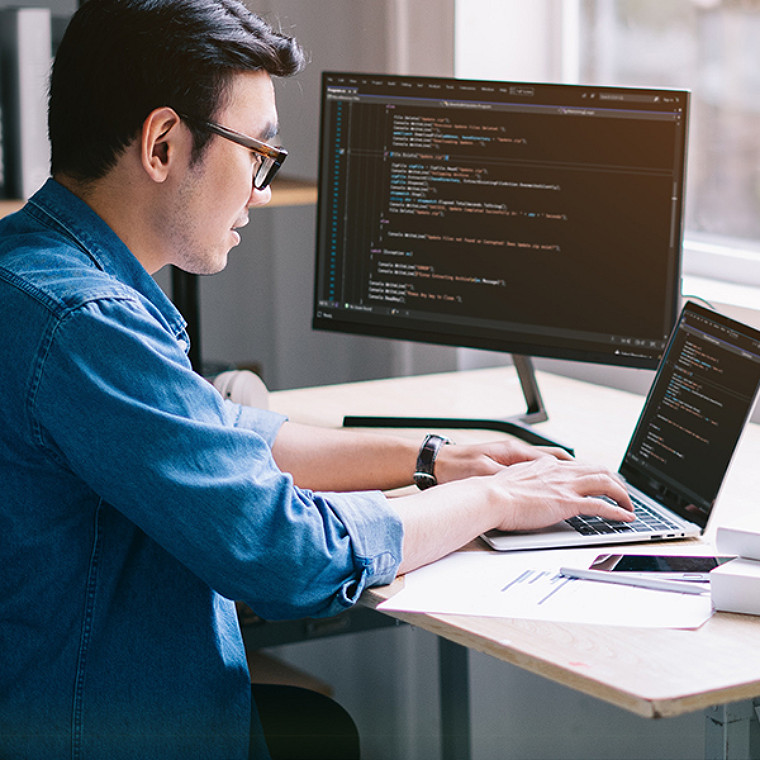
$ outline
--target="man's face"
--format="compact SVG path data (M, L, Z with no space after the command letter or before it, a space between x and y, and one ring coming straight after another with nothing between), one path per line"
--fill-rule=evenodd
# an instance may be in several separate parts
M213 274L225 268L230 249L241 241L238 229L248 223L248 208L269 202L271 189L257 190L253 187L253 178L259 159L251 150L217 135L212 135L203 155L196 164L189 165L178 181L169 212L164 221L173 264L186 271L197 274ZM213 116L214 122L265 142L270 141L278 130L273 85L266 72L247 72L235 75L229 89L228 105Z

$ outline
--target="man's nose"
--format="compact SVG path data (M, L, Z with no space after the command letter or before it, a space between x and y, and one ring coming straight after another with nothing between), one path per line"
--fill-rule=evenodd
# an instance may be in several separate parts
M271 187L268 186L262 190L256 188L252 188L252 192L247 205L249 208L257 206L263 206L270 202L272 193L271 192Z

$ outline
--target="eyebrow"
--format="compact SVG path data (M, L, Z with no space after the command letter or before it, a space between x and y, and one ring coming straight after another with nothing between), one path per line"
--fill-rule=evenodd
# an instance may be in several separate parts
M277 136L279 132L279 124L276 122L270 122L260 134L259 141L267 142Z

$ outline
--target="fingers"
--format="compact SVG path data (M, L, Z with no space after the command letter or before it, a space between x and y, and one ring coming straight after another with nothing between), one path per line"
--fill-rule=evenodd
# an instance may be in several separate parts
M636 519L633 511L601 498L589 497L584 500L585 504L578 514L592 515L601 517L605 519L622 522L631 522Z
M595 509L594 514L612 519L620 519L621 514L627 520L633 519L633 506L626 487L622 480L616 473L598 472L580 481L578 486L583 486L579 493L586 498L583 502L588 505L592 501Z

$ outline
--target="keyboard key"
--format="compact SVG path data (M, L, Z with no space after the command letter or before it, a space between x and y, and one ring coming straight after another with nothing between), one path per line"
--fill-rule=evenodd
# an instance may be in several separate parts
M566 523L583 535L606 534L628 532L651 532L655 530L671 530L678 529L678 525L653 512L652 508L633 495L632 498L637 519L630 523L613 520L607 520L601 517L592 515L582 515L568 519ZM605 500L614 503L608 497L600 497Z

